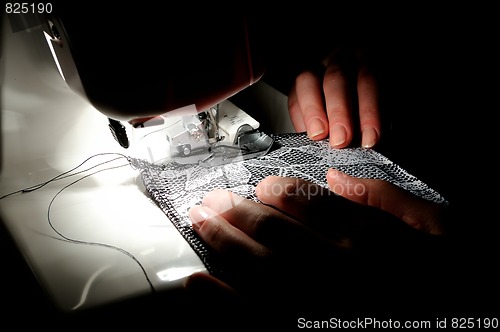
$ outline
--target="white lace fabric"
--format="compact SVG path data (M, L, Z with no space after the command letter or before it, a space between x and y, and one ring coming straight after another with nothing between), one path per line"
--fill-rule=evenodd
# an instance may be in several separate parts
M311 141L305 133L273 134L274 146L267 155L251 159L210 167L203 166L199 164L180 164L174 161L159 165L155 165L143 160L132 160L133 165L139 169L145 186L152 198L169 218L184 237L191 245L211 272L215 272L217 268L211 258L211 254L192 229L188 211L192 206L200 204L205 194L214 189L227 189L239 195L258 202L254 192L255 187L263 178L272 175L301 178L327 188L326 175L327 170L332 167L354 177L386 180L418 196L437 203L447 204L445 198L414 176L378 152L372 149L356 148L334 149L329 146L328 139L320 141Z

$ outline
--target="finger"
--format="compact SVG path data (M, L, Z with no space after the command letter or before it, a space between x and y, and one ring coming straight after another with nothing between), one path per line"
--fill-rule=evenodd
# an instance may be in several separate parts
M329 126L330 145L335 148L344 148L350 144L353 136L350 92L348 86L348 79L340 64L332 60L328 65L324 76L323 85L323 90L325 98L325 103Z
M223 216L206 206L195 206L190 209L189 215L193 222L193 229L213 252L218 263L221 267L220 276L222 279L240 292L244 290L252 293L255 288L261 288L263 276L269 276L273 266L271 262L274 257L272 251L263 244L252 238L229 222ZM241 204L237 205L224 213L231 218L230 210L239 209ZM224 287L223 283L211 286ZM228 195L219 196L224 200ZM212 292L216 289L211 288Z
M305 132L307 131L298 101L296 90L296 86L294 85L289 93L288 98L288 109L290 118L296 132Z
M431 234L442 234L444 230L440 221L443 211L443 207L435 203L428 201L409 192L386 181L373 179L363 179L353 177L334 169L329 169L327 176L327 181L330 188L333 192L354 202L364 205L374 207L392 214L414 228L419 229Z
M348 249L354 246L353 230L361 229L360 224L363 220L360 216L360 206L342 197L340 197L327 188L322 187L304 179L278 176L268 176L258 183L255 191L259 200L296 219L308 230L316 233L328 238L329 243L334 245L337 249Z
M326 138L328 135L328 120L325 112L322 92L320 80L318 78L312 71L304 71L296 78L289 102L289 110L292 120L299 122L296 127L302 128L306 129L309 137L314 140L320 140ZM300 120L302 120L303 124L300 124Z
M431 234L443 234L443 207L439 205L416 196L388 182L381 180L355 178L331 169L326 176L330 190L325 190L319 186L304 180L285 177L271 176L267 177L257 185L256 192L258 199L281 210L285 211L308 226L322 233L333 235L338 234L342 235L342 231L349 228L354 229L358 227L373 227L373 222L385 216L378 212L388 213L411 226ZM364 210L362 206L368 206L370 210ZM378 224L380 228L383 224Z
M215 189L204 196L202 204L222 218L228 221L229 224L245 234L245 235L254 239L261 240L260 233L276 233L280 231L271 230L279 228L278 224L286 225L286 221L280 219L284 217L277 211L269 207L244 198L229 191L221 189ZM266 226L264 225L274 224L273 226ZM266 235L269 237L272 235Z
M199 307L199 314L196 318L201 318L202 325L207 325L203 318L211 319L221 314L225 315L224 322L228 324L237 324L244 318L245 308L250 308L250 303L248 303L248 297L244 296L244 292L235 289L234 286L239 283L225 277L223 278L230 283L227 283L216 277L210 274L198 272L191 275L185 280L184 285L189 301Z
M191 293L201 297L201 298L218 299L224 298L224 301L228 300L230 301L234 300L239 296L235 289L219 279L207 273L198 272L194 273L187 278L184 283L184 287Z
M234 227L249 237L262 244L271 250L286 251L293 251L297 250L297 242L306 247L308 243L314 243L318 246L327 245L327 241L311 231L303 225L286 214L272 207L239 197L240 196L225 190L217 189L208 193L203 200L203 204L226 220ZM233 242L238 242L235 238ZM270 252L264 252L265 255Z
M362 137L361 145L365 148L371 148L377 144L380 138L381 126L378 101L378 95L377 84L375 78L364 63L361 63L358 73L357 87L358 89L358 99L360 122Z
M202 240L215 250L222 253L229 259L232 257L265 257L269 255L269 250L263 245L253 239L240 229L232 225L224 218L220 214L206 206L193 206L189 211L189 216L192 220L193 230L199 235Z
M275 176L268 176L259 182L255 190L257 198L265 204L272 206L281 211L285 212L292 217L309 226L314 226L314 223L321 223L325 216L330 214L329 212L332 208L332 202L338 197L331 191L311 182L298 178ZM336 216L339 216L340 210L336 209Z

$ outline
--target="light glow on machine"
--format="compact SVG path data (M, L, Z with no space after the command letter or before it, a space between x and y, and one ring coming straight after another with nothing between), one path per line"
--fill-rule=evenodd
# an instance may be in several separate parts
M62 78L66 81L61 67L56 54L54 48L53 44L54 40L48 33L44 31L44 35L56 65L59 72Z

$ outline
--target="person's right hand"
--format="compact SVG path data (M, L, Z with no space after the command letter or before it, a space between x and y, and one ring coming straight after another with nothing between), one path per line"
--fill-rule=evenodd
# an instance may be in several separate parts
M378 292L377 287L388 287L399 278L411 278L415 283L411 286L414 290L427 287L427 280L421 280L416 276L430 272L424 266L433 266L437 259L440 263L439 240L444 231L443 216L445 207L416 196L390 183L380 180L354 178L331 169L327 176L331 191L304 180L284 177L267 177L257 185L256 194L263 204L251 201L226 190L214 190L206 195L201 206L191 207L190 214L194 230L223 263L225 272L220 280L211 275L193 275L188 280L189 287L209 289L208 293L214 294L219 290L226 295L244 294L258 300L267 301L295 301L308 300L318 292L324 292L324 296L341 298L346 301L359 292ZM412 270L419 265L419 271Z
M342 49L335 49L322 63L325 72L320 73L310 70L306 70L299 74L288 96L288 101L290 117L296 131L301 132L307 131L309 137L314 140L320 140L329 137L331 146L335 148L343 148L350 145L358 129L361 134L361 147L372 148L379 142L381 135L381 125L378 99L377 82L369 65L366 52L358 50ZM359 124L355 123L359 118ZM360 114L355 114L356 110Z

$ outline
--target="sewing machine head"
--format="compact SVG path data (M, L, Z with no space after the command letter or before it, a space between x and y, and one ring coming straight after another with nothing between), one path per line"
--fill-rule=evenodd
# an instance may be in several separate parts
M252 20L238 15L212 17L208 14L203 16L176 9L169 12L152 8L147 11L125 6L89 6L77 8L69 2L59 2L45 17L47 40L63 77L71 88L86 99L99 111L109 118L109 126L113 135L123 148L129 148L129 138L125 125L129 124L138 131L139 141L146 142L149 156L153 146L169 144L169 157L185 162L195 159L201 162L219 163L232 158L235 151L248 157L268 150L272 141L268 136L258 132L258 123L247 116L237 128L226 126L225 132L218 122L228 117L237 117L241 120L242 110L236 110L236 114L217 114L222 110L234 110L233 106L225 109L221 103L240 91L258 81L264 73L264 63L259 37L253 34ZM179 117L173 121L173 113ZM153 129L158 135L151 135Z

